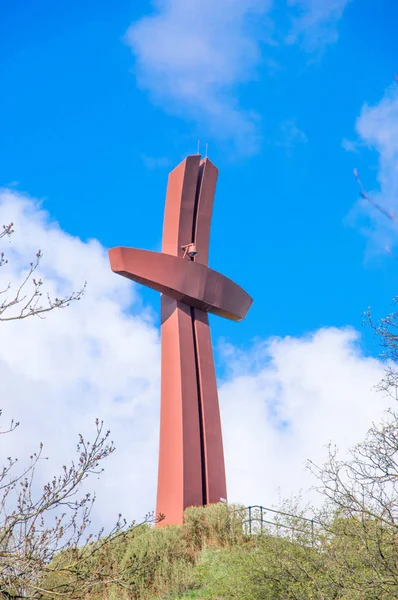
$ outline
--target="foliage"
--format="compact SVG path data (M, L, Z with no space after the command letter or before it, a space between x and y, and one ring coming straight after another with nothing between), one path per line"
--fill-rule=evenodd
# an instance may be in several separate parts
M105 565L102 558L110 545L127 534L123 530L123 523L119 520L111 532L104 536L102 531L95 537L87 532L90 522L90 514L95 498L88 494L80 498L76 496L82 481L92 474L101 473L100 463L114 451L113 443L108 441L110 431L104 432L102 422L96 421L96 435L92 443L84 440L81 435L77 446L78 460L63 468L62 474L55 477L40 490L34 482L35 469L42 455L42 445L38 453L32 455L29 466L23 471L14 474L17 461L10 459L0 474L0 593L6 598L51 598L55 597L80 598L87 592L109 579L121 585L123 581L120 568L116 571L109 561Z
M169 597L194 589L198 584L195 572L196 565L204 548L215 548L236 545L242 537L242 523L238 524L238 517L225 505L220 504L207 507L192 507L185 512L185 525L154 528L148 525L132 528L96 553L92 553L86 564L88 572L95 572L99 564L108 574L120 572L122 576L104 578L102 587L92 588L89 596L91 600L103 599L103 590L106 589L107 597L118 599L143 599ZM51 581L60 590L65 582L65 574L58 568L57 574ZM68 562L67 555L61 554L58 559L60 565Z
M242 525L245 517L245 509L239 506L223 504L208 505L207 507L191 507L186 510L184 516L184 525L185 535L193 548L201 550L205 546L210 546L219 547L235 545L243 538L243 529Z

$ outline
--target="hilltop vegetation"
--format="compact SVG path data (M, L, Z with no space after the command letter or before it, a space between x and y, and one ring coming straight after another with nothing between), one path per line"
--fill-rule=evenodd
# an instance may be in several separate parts
M115 573L122 565L130 574L123 583L109 579L85 597L91 600L116 600L139 599L147 600L208 599L273 600L282 599L301 600L316 599L373 600L398 598L398 544L395 525L382 522L371 516L348 516L336 512L325 519L323 524L312 530L310 522L306 524L299 518L277 515L278 527L266 526L262 534L248 536L244 521L247 514L244 510L224 505L187 509L185 525L154 529L147 525L132 530L129 536L100 552L95 560L102 562L107 573L115 566ZM61 592L60 581L44 582L55 591ZM42 598L56 598L55 594L49 595Z

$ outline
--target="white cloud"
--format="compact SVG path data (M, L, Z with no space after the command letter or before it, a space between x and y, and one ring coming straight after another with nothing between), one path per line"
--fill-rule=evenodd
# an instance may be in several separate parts
M51 459L41 465L42 478L47 477L73 455L79 431L89 438L93 435L95 417L103 419L111 430L118 452L107 461L107 470L97 487L102 490L97 512L108 524L119 511L132 517L132 513L139 517L152 509L156 483L159 376L159 331L141 309L140 316L134 315L140 305L134 285L111 273L105 249L95 240L84 242L65 233L32 201L15 192L3 191L0 196L1 223L15 222L15 232L9 244L4 244L10 262L0 269L1 282L17 281L39 247L43 252L41 273L47 289L55 296L79 289L87 277L88 287L84 299L64 310L49 314L45 320L29 318L24 321L1 323L2 341L0 348L0 376L2 383L1 405L5 423L12 417L22 423L14 433L1 437L2 455L27 456L43 441L45 454Z
M110 524L120 510L128 519L139 518L155 507L159 412L159 330L141 303L135 286L111 273L104 248L95 240L84 242L67 234L33 201L14 191L2 191L0 195L0 223L15 222L16 232L10 244L2 240L11 262L0 270L1 283L19 279L29 260L39 246L43 252L42 274L50 291L56 293L79 289L86 277L89 286L83 300L42 320L29 318L22 322L1 323L0 374L4 423L13 417L22 423L14 433L0 437L2 455L27 456L43 440L45 453L51 459L41 463L38 475L40 481L50 476L73 455L78 432L90 437L97 415L111 429L117 450L105 465L106 469L100 480L88 483L97 490L98 500L94 516L96 524ZM225 358L231 370L220 391L230 500L268 505L275 501L277 487L287 494L311 483L303 471L305 459L311 458L319 462L325 455L324 445L330 438L344 448L362 438L373 418L377 419L386 403L371 390L381 377L382 368L379 362L362 354L354 330L323 329L305 338L274 339L254 345L252 351L244 353L229 348Z
M337 39L336 24L349 0L289 0L286 13L293 21L291 33L286 39L286 32L277 29L272 10L275 3L271 0L247 0L240 2L233 0L156 0L152 14L141 18L130 26L125 37L135 57L134 71L139 86L148 92L152 100L169 113L197 124L199 137L209 136L220 140L232 140L241 153L252 153L258 148L261 136L260 116L241 102L241 92L245 84L274 71L279 62L267 54L267 47L278 46L277 39L292 43L301 42L307 50L315 50Z
M247 0L243 3L232 0L201 0L163 0L156 3L154 14L143 18L132 25L126 34L126 40L131 47L136 60L135 71L139 85L149 91L154 100L169 112L192 120L216 137L231 138L237 141L245 140L246 149L254 149L257 143L256 116L240 107L237 86L255 78L257 68L261 61L260 41L265 39L267 27L266 15L270 7L270 0Z
M398 215L398 85L395 83L387 88L382 99L375 106L364 105L356 124L356 129L362 143L375 150L378 154L378 177L379 189L373 190L368 190L373 199L388 212L392 212ZM372 245L384 249L386 245L391 246L396 245L398 237L397 223L389 218L365 201L360 201L359 208L366 210L371 217L373 224L373 229L369 232ZM361 173L362 179L366 188L366 173Z
M360 144L356 141L351 140L347 138L343 138L341 145L344 150L351 153L358 153Z
M337 23L341 18L346 7L350 0L288 0L288 4L296 9L297 14L294 18L292 31L288 39L289 43L301 42L307 51L312 51L321 49L327 44L336 42L338 38Z
M364 356L360 350L358 333L351 329L326 328L302 338L276 338L255 346L249 354L230 350L228 355L231 371L229 378L221 387L222 412L230 499L249 504L257 503L269 506L278 501L278 487L284 497L296 494L302 489L304 497L318 504L321 498L317 493L306 491L317 482L305 467L308 458L321 465L327 458L326 446L331 440L343 452L363 438L373 419L377 420L390 403L374 390L375 384L381 379L383 371L379 360Z

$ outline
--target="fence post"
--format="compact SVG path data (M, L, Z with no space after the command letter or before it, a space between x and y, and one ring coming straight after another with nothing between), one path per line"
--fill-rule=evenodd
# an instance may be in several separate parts
M251 514L251 506L248 507L249 513L249 533L251 536L252 531L252 527Z
M260 510L261 527L261 534L263 534L263 508L261 505Z

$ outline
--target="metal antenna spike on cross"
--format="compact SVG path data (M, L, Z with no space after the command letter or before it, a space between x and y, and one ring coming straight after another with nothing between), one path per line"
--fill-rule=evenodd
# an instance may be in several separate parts
M208 312L236 321L241 321L246 315L252 303L252 298L234 282L208 267L208 257L211 219L218 172L216 166L206 157L202 159L199 154L188 157L169 174L163 228L162 253L123 247L111 248L109 255L112 271L161 292L162 357L161 362L161 415L157 507L157 513L166 515L159 525L182 523L184 511L187 507L217 503L227 498L221 427L214 362L208 317Z

